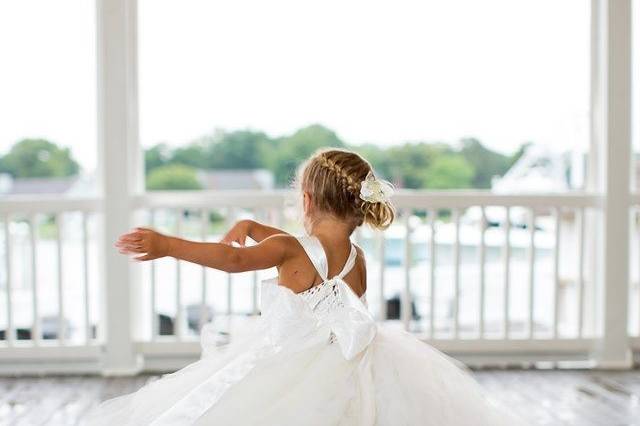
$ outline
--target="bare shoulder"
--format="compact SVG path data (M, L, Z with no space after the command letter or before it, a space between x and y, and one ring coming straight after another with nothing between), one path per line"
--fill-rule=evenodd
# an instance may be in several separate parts
M267 238L266 239L282 242L280 243L289 243L289 244L296 241L297 239L296 237L290 234L286 233L282 232L284 233L279 233L271 235Z
M284 250L289 250L293 247L296 247L297 238L289 234L285 233L279 233L270 236L264 239L261 244L267 245L273 248L280 248Z

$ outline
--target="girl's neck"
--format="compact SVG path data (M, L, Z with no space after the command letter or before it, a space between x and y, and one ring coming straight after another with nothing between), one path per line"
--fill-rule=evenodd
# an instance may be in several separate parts
M309 234L319 237L323 237L329 239L339 239L344 238L348 239L353 231L353 227L349 224L337 219L325 217L312 221L309 231Z

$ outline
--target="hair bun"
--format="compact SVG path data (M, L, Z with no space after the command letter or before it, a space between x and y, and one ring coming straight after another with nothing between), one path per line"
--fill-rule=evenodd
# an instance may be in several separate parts
M393 221L395 217L395 212L393 206L388 202L375 202L363 201L362 204L361 209L364 215L363 222L375 229L382 230L387 229Z

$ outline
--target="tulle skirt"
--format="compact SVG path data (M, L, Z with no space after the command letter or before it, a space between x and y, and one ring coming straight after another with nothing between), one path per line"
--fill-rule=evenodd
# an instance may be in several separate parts
M523 423L491 402L470 374L448 357L406 332L378 324L376 335L367 348L352 359L345 359L338 345L330 342L325 336L298 338L296 345L260 345L262 332L258 326L253 333L223 349L206 347L200 360L175 373L167 375L145 386L135 393L106 401L88 416L86 424L97 425L281 425L384 425L483 426L518 425Z

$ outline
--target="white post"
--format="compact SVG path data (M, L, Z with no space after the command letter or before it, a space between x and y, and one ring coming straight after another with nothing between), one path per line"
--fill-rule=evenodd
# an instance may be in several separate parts
M627 330L629 269L629 241L631 144L631 0L601 0L592 2L596 35L593 51L597 56L594 78L596 82L592 100L595 144L599 145L599 166L601 171L598 185L604 196L604 214L602 254L602 272L600 276L602 337L595 348L595 357L600 368L627 368L631 366L631 354L628 342Z
M98 117L98 143L99 175L104 204L101 234L102 324L104 328L105 346L103 361L103 375L119 375L134 374L140 370L140 360L135 351L133 341L135 330L132 316L135 308L133 294L139 290L130 270L130 261L115 250L113 244L117 237L131 227L131 196L141 189L137 120L137 48L136 44L137 2L133 0L97 0Z
M387 302L385 296L385 244L386 244L384 231L380 231L377 235L378 239L378 256L380 264L378 272L379 276L378 281L378 291L380 303L379 320L382 321L386 321L387 317Z
M405 209L402 213L405 230L403 267L404 273L404 286L401 295L400 312L400 316L405 330L409 330L411 325L412 315L411 279L412 257L411 237L412 231L410 221L412 211L409 209Z

